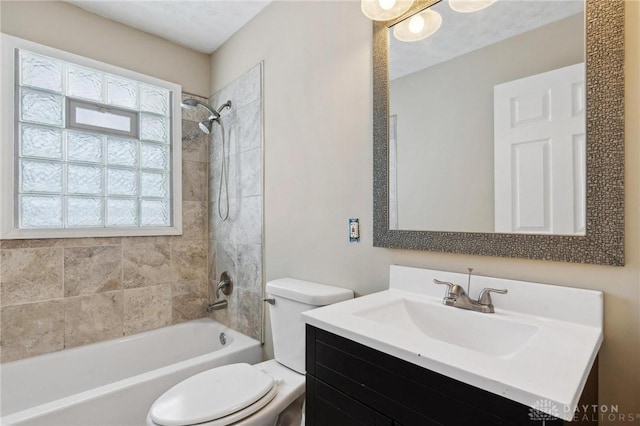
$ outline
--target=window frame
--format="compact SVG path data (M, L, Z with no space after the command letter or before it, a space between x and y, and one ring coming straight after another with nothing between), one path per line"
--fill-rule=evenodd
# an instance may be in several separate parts
M91 101L86 101L66 96L65 104L66 114L65 121L67 129L74 129L82 131L90 131L108 135L137 139L139 138L139 112L129 111L123 108L106 105ZM105 127L81 123L77 122L77 109L82 109L100 112L105 112L110 114L128 118L130 119L131 131L126 131Z
M0 121L1 125L0 138L0 239L33 239L99 237L161 236L182 234L182 121L181 106L182 90L180 85L74 54L25 40L2 33L0 37ZM171 162L170 195L171 199L171 226L155 226L83 228L19 228L17 195L18 157L17 147L19 126L16 114L18 110L16 91L18 74L17 49L21 49L136 81L166 89L170 92L171 118L171 142L169 146ZM108 130L99 130L108 134Z

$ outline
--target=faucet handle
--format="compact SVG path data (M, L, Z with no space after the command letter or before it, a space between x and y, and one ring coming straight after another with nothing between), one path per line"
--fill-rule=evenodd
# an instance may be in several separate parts
M222 292L225 296L229 296L233 290L233 283L230 276L226 271L221 274L220 279L217 284L215 292L215 296L216 300L220 298L220 292Z
M446 295L447 296L451 293L452 289L457 285L451 282L443 281L437 279L433 279L434 284L447 285L448 287Z
M486 306L492 305L492 300L490 294L491 292L501 294L507 294L508 290L507 289L503 289L485 288L480 293L479 300L478 298L478 303L482 305L488 305Z
M445 299L454 299L458 297L464 297L466 294L465 290L460 285L445 281L435 279L432 281L436 284L447 285L448 289L445 295Z

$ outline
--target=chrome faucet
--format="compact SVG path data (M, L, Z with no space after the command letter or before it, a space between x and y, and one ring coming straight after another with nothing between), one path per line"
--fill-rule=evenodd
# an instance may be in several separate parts
M221 300L219 300L215 302L208 305L205 312L209 313L213 312L213 311L225 309L228 307L228 301L225 299Z
M232 287L232 283L228 275L225 277L226 272L225 272L216 286L215 295L216 300L220 298L220 292L221 292L225 295L229 295L231 292Z
M493 313L495 312L490 293L506 294L508 291L505 289L500 289L486 288L481 291L479 298L477 301L470 298L464 288L457 284L445 281L434 279L434 283L448 286L447 291L443 300L443 304L463 309L484 313Z
M230 295L233 289L233 283L228 272L224 271L221 276L220 280L216 286L215 295L216 302L208 305L206 309L207 312L210 313L214 311L224 309L228 307L228 301L225 299L220 300L220 292L226 296Z

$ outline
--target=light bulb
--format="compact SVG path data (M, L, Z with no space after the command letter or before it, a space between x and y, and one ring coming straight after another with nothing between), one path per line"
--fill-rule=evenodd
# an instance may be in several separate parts
M405 13L413 4L414 0L361 0L361 8L364 15L373 20L380 21L386 21L397 18Z
M442 16L437 12L431 9L427 9L409 18L404 20L393 26L393 33L396 39L406 42L418 41L434 34L440 27L442 23Z
M425 24L423 17L419 14L414 16L410 19L408 26L410 32L416 34L420 33L424 28Z
M383 10L387 11L391 9L392 9L396 2L396 0L378 0L380 6Z

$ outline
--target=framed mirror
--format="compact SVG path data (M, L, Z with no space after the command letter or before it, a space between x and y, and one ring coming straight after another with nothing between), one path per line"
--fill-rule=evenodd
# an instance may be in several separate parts
M374 246L459 253L616 265L624 265L624 1L498 1L482 11L461 14L452 9L459 0L418 0L406 14L388 22L373 22L374 123ZM429 36L419 41L404 41L410 24L417 18Z

